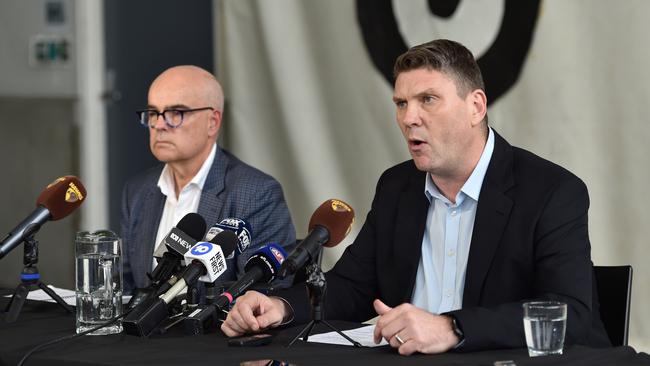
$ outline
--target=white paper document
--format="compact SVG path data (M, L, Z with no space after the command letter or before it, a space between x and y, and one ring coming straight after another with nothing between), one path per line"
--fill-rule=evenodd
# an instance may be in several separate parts
M76 298L75 291L66 289L57 288L51 285L47 286L54 291L58 295L69 305L74 306L76 305ZM29 292L27 298L29 300L55 302L44 290L38 289ZM5 296L6 297L13 297L13 293Z
M379 344L374 344L373 333L375 325L369 325L354 329L343 331L344 334L366 347L373 347L389 345L383 337ZM331 332L309 336L308 342L324 343L329 344L343 345L354 346L350 342L336 332Z
M76 306L76 294L74 290L64 289L58 288L51 285L47 286L54 291L58 295L69 305ZM38 289L29 292L27 298L29 300L42 301L51 302L55 302L44 290ZM131 296L123 296L123 303L127 303ZM10 297L13 295L11 294L4 296L6 297Z

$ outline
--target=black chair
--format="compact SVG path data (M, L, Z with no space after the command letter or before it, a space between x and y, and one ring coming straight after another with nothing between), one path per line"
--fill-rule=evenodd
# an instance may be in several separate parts
M613 346L628 346L628 339L633 269L629 264L623 266L594 266L594 270L600 306L600 310L601 318L610 340Z

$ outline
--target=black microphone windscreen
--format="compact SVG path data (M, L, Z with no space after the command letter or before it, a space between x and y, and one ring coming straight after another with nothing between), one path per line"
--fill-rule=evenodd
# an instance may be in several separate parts
M226 258L234 251L238 244L239 240L236 234L232 231L227 231L227 230L219 233L213 238L209 241L212 243L220 246L223 253Z
M206 231L207 226L205 221L202 216L196 213L188 213L179 221L176 227L197 241L200 241Z

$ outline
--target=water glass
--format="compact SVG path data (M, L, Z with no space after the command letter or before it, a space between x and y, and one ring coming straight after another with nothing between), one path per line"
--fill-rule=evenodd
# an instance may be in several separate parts
M562 354L566 328L567 306L565 303L552 301L537 301L523 303L523 309L524 315L523 319L526 341L530 357L558 354Z
M80 333L103 324L109 323L122 314L122 283L121 239L114 232L107 230L91 232L78 232L75 241L76 273L76 332ZM118 333L122 331L121 321L119 320L107 326L94 331L89 335L101 335Z

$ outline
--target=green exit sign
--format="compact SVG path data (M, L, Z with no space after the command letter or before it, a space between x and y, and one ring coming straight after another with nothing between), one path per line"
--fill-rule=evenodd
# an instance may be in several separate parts
M29 53L29 62L31 66L64 66L69 64L71 57L71 43L67 36L60 35L36 35L30 40Z

